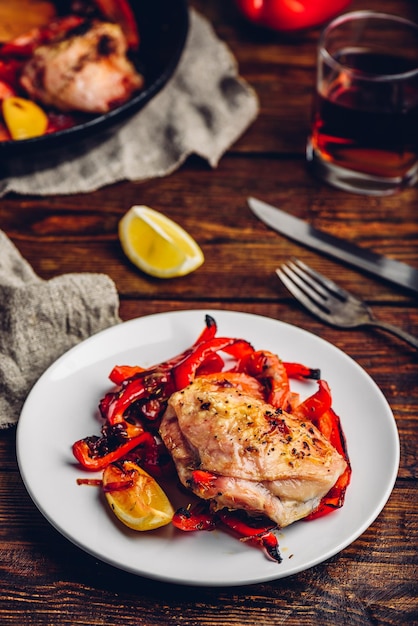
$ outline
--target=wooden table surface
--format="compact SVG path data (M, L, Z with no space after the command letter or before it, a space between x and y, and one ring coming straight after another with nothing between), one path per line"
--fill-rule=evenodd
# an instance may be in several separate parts
M256 30L239 20L230 0L193 0L192 5L210 19L219 37L226 41L238 60L241 75L255 88L260 100L260 115L214 170L197 158L190 158L180 170L165 178L136 184L123 182L90 194L48 198L9 196L0 201L0 226L44 280L69 272L107 272L115 282L120 296L120 316L125 320L159 312L195 308L228 309L263 315L299 326L331 342L355 360L375 380L393 410L399 432L401 448L400 471L393 491L381 514L361 536L339 554L305 572L271 582L233 588L187 587L140 578L101 562L71 544L46 521L28 496L19 474L15 456L15 429L0 432L0 624L181 626L315 624L385 625L418 624L418 475L418 364L416 352L391 336L372 330L339 331L319 322L302 309L277 282L273 269L282 261L294 254L366 299L380 319L396 324L418 336L417 299L398 289L299 246L267 229L247 210L246 199L249 194L267 200L321 228L418 268L418 190L414 188L388 198L357 196L327 186L314 179L305 167L304 148L308 128L318 30L310 31L295 39ZM154 280L140 273L123 257L117 237L117 222L131 205L140 203L154 207L181 223L202 246L207 262L190 276L167 281ZM352 7L381 9L417 19L418 11L415 0L354 0Z

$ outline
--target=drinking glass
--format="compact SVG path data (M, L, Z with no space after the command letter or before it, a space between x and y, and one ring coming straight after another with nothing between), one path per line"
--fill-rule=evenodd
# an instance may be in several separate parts
M370 195L387 195L416 183L418 179L418 25L404 18L372 11L356 11L341 16L332 21L321 34L318 50L316 90L314 101L311 133L307 145L307 159L313 171L328 183L348 191Z

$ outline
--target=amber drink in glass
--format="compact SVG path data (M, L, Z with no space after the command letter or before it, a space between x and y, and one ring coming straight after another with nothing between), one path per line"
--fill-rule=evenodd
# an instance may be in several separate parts
M341 16L333 21L323 32L319 43L316 90L313 109L312 129L307 146L307 158L314 172L330 184L348 191L370 195L388 195L416 183L418 179L418 25L400 17L369 11L358 11Z

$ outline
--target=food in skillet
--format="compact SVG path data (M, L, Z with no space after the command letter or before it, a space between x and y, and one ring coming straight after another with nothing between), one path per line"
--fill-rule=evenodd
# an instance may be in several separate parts
M23 139L73 126L82 120L81 116L106 113L130 99L144 84L143 76L139 73L130 59L130 52L139 48L139 37L134 16L127 0L94 0L79 2L69 2L69 14L56 17L47 24L36 27L0 45L0 98L4 123L0 130L0 140Z
M301 519L311 520L342 507L351 472L344 437L338 416L333 412L331 394L327 383L320 379L319 371L294 363L284 363L272 353L255 349L244 339L217 336L216 320L207 315L206 326L194 344L182 354L145 370L138 366L116 366L109 375L116 387L100 401L100 412L104 421L101 435L78 440L73 446L74 456L86 470L104 470L103 488L116 515L129 526L143 531L169 523L184 531L210 530L220 526L231 527L241 538L261 546L273 560L281 561L275 530ZM169 504L158 492L158 482L170 477L178 481L190 492L190 505L173 513ZM303 401L290 389L290 378L318 380L318 391ZM143 496L137 486L143 479L146 486ZM131 514L134 506L138 508L139 523ZM80 483L98 484L96 480L79 479ZM144 470L151 480L142 478ZM155 513L160 503L161 515Z
M127 42L120 25L94 20L88 20L48 44L37 47L27 62L23 66L20 78L20 85L32 99L48 107L53 107L63 112L72 111L80 111L88 113L105 113L129 99L133 93L143 86L143 77L139 75L127 57Z

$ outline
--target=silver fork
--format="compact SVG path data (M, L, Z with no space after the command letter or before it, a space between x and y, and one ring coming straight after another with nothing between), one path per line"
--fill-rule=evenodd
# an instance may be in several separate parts
M391 333L418 349L418 339L401 329L393 325L377 320L364 302L348 292L326 277L317 272L298 259L294 258L275 270L278 276L290 293L310 311L324 321L335 327L344 328L354 328L364 326L374 326Z

